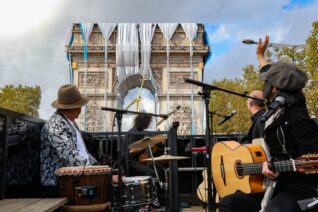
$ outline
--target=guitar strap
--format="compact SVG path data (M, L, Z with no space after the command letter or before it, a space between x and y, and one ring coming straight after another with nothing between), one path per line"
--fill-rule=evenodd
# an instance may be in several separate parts
M261 208L260 212L264 212L266 207L274 192L276 184L276 181L273 181L267 178L264 179L267 179L267 188L262 201L261 204ZM284 111L281 107L277 112L270 117L265 123L265 129L270 125L272 124L274 120L278 118ZM269 151L268 151L269 149L265 142L264 143L262 146L264 149L268 159L270 160L271 158Z

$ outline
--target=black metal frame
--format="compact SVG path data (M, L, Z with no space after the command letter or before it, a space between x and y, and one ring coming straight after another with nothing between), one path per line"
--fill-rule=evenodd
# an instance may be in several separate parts
M0 147L1 167L0 167L2 175L0 177L0 200L5 198L6 194L6 170L8 155L8 128L10 124L12 119L18 119L18 120L30 123L43 125L45 122L45 120L33 117L20 113L5 109L1 108L0 109L0 116L3 117L4 121L2 129L3 129L2 138L0 138Z
M45 122L45 120L38 118L32 117L24 114L1 108L0 109L0 116L4 119L2 129L3 129L2 138L0 138L0 155L1 160L0 165L1 173L3 173L0 177L0 199L4 199L6 196L6 169L8 157L8 129L13 118L22 121L35 124L43 125ZM137 132L122 132L122 136L129 134L145 134L150 135L167 134L171 134L169 136L170 140L168 144L171 149L170 154L177 154L176 144L177 145L176 139L188 139L193 140L194 144L196 139L204 139L206 135L193 135L177 136L176 131L176 126L168 131L159 131ZM116 142L117 138L117 132L94 132L89 134L91 134L93 138L105 138L107 141L111 136L112 142ZM179 207L179 201L178 192L171 192L174 196L173 204L169 205L171 209ZM224 135L218 134L214 136L219 138L226 137L233 137L237 138L239 134L234 134ZM177 175L171 171L174 179L172 182L176 180ZM177 166L173 165L171 169L176 171ZM173 190L177 191L179 187L174 187Z

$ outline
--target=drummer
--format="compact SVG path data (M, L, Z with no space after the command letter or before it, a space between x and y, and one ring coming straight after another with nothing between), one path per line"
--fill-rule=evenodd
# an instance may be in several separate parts
M41 133L41 149L40 158L41 164L40 168L41 176L41 183L44 187L44 195L51 196L53 197L58 195L57 188L57 179L55 175L56 170L62 167L92 165L97 163L96 159L88 152L79 129L75 121L81 112L81 108L88 103L89 99L88 97L81 94L75 85L66 84L60 87L58 93L58 99L52 103L52 107L57 109L55 113L50 117L43 127Z
M122 151L122 155L124 167L126 171L126 176L149 176L156 177L155 170L151 167L146 165L145 163L139 162L139 158L141 154L143 154L145 150L138 151L134 150L130 150L129 151L128 146L133 143L144 138L146 136L143 134L132 134L135 132L140 132L144 131L150 126L151 120L151 116L146 114L138 114L135 118L133 128L132 128L128 131L128 135L125 137ZM159 177L163 177L164 176L164 172L161 166L156 165L159 176Z

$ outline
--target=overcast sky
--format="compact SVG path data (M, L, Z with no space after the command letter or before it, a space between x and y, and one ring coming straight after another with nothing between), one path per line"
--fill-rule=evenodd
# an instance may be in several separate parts
M50 106L51 102L56 98L58 87L69 82L68 66L64 50L67 35L72 23L85 22L113 22L117 23L124 22L174 22L178 23L189 22L204 23L210 39L213 57L205 67L205 81L210 82L214 79L241 77L242 66L249 64L256 64L255 46L241 44L241 40L247 38L256 39L268 34L273 42L278 43L299 44L303 43L310 33L312 21L318 20L318 0L218 0L85 0L0 0L0 83L0 88L6 84L20 84L32 86L40 84L42 91L42 97L40 109L40 117L44 119L48 118L54 110Z

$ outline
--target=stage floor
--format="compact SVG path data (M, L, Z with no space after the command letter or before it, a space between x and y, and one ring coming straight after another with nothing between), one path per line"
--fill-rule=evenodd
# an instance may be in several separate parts
M181 207L180 212L203 212L207 211L206 209L201 206L192 206L188 208L182 208ZM161 209L156 210L159 212L165 212L165 209L163 208ZM218 209L215 210L218 212Z
M180 210L183 212L202 212L207 211L201 206L192 206L189 208L184 208Z

